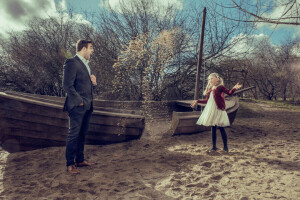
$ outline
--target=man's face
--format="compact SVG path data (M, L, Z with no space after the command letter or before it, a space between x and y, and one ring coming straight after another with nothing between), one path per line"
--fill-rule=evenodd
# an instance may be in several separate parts
M86 49L84 46L85 50L84 57L86 60L90 60L90 58L94 51L93 46L91 43L88 43L88 47Z

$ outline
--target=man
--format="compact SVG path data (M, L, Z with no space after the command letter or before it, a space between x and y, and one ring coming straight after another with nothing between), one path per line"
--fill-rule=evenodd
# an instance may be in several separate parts
M93 164L85 160L84 159L84 151L85 135L87 134L88 130L89 121L93 110L93 88L96 84L96 77L91 74L91 70L88 64L91 56L93 53L93 46L91 41L87 40L78 40L76 44L76 55L72 58L66 60L64 66L63 81L63 85L65 92L66 90L67 95L63 110L68 112L69 120L69 133L67 138L66 149L66 159L67 171L71 174L79 174L77 167L89 166Z

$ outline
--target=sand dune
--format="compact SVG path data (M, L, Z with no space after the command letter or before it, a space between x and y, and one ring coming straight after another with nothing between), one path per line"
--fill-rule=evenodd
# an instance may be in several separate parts
M211 146L211 136L209 131L193 135L172 137L166 134L170 121L152 121L147 124L146 131L140 140L104 146L86 146L87 159L98 163L91 168L80 168L80 175L68 175L66 171L63 147L50 148L10 154L2 150L0 154L0 193L0 199L130 199L228 199L232 200L263 199L300 199L300 112L273 108L263 104L243 103L232 128L227 128L230 153L219 150L213 153L207 151ZM218 131L218 147L222 150L222 141Z

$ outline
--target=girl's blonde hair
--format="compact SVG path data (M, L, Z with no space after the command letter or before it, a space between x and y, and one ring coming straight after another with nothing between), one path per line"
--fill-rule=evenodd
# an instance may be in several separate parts
M208 76L207 80L208 82L206 88L203 93L204 96L207 95L208 91L213 87L210 82L211 81L209 81L212 76L213 76L219 79L219 80L216 86L217 87L221 85L225 85L224 84L223 78L220 77L218 73L212 73Z

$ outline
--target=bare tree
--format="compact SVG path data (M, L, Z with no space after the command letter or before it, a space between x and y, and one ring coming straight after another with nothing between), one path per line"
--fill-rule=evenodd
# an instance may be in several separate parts
M62 67L65 59L72 56L75 52L74 43L74 38L78 38L76 30L76 24L68 19L67 21L62 15L60 19L51 17L44 19L36 18L30 21L25 31L21 32L10 32L9 39L3 39L1 42L1 47L3 54L2 59L6 61L7 64L0 66L6 70L1 70L1 76L6 78L1 80L7 89L12 89L26 92L63 96L62 81Z
M294 105L296 105L297 99L299 103L300 91L300 76L299 59L298 57L290 67L293 72L293 76L291 77L290 78L291 83L288 88L289 90L290 98L291 96L293 103L294 101Z
M119 74L131 79L123 79L129 89L123 91L122 97L129 99L143 99L141 91L144 73L147 66L151 66L148 72L149 86L153 94L151 98L156 100L165 99L186 99L192 97L195 78L199 41L202 9L203 5L189 7L184 10L179 10L173 5L162 7L150 0L135 0L128 4L120 1L120 10L109 9L98 13L90 13L92 19L91 24L76 23L71 14L66 19L62 13L61 18L35 19L29 23L26 31L10 33L10 38L0 44L3 53L1 57L1 69L0 79L7 88L27 92L64 96L61 85L62 67L65 59L75 54L75 40L82 38L92 39L95 44L95 50L91 62L92 71L97 77L98 87L95 92L102 98L112 98L114 88L112 84L118 70L112 66L116 63L121 62L122 66L126 66L124 73ZM234 35L241 33L249 33L252 27L239 22L231 21L218 15L211 10L207 15L208 24L206 28L204 59L207 66L206 70L213 66L215 59L228 59L224 52L232 47L236 43L231 40ZM143 57L138 57L130 64L120 60L122 56L127 55L128 45L141 35L148 35L143 44L148 53ZM172 30L177 30L172 45L173 49L170 57L164 56L167 60L159 58L167 52L162 50L166 47L161 42L154 43L164 34L172 32ZM130 70L138 62L142 63L138 69Z
M120 0L120 10L115 10L111 8L104 12L99 13L95 23L104 38L114 50L120 56L122 51L126 50L128 44L139 35L148 34L148 38L145 45L150 47L150 43L163 31L169 31L173 29L179 29L180 34L177 34L177 39L174 47L175 53L169 64L173 73L167 75L165 84L170 85L166 90L166 98L181 98L185 99L194 95L190 92L194 86L197 59L200 33L202 9L204 5L200 5L196 7L192 4L183 11L177 9L174 5L170 5L165 8L163 8L149 0L142 0L140 1L131 1L128 5ZM206 63L211 62L213 59L224 56L224 51L233 47L237 43L230 40L235 34L251 32L252 27L238 22L234 22L217 15L212 11L208 11L208 15L207 19L208 23L205 33L206 33L204 45ZM111 56L117 61L116 54ZM127 91L136 91L136 85L135 88Z
M292 25L300 25L300 20L299 15L300 3L296 0L289 0L275 1L271 0L261 1L259 0L250 2L242 0L233 0L226 2L221 3L214 0L209 0L211 1L206 0L207 4L219 7L219 9L215 11L220 15L234 21L238 21L256 23L269 23L279 25L277 24ZM267 14L274 9L278 9L278 13L274 16L269 16L271 15ZM238 12L236 16L232 15L230 13ZM242 15L246 17L242 19L238 17Z
M275 65L276 65L278 70L277 71L274 75L278 80L280 83L279 89L280 91L280 95L285 102L289 91L289 87L294 85L293 81L296 75L296 71L292 68L292 64L294 63L296 58L292 51L294 46L297 42L297 40L289 40L284 44L280 46L278 53L274 59L276 60Z
M116 88L114 92L117 95L122 98L127 98L131 100L161 100L165 98L165 91L169 86L166 81L168 76L174 73L174 67L172 67L171 62L175 57L176 53L175 45L179 34L181 34L179 29L174 29L169 31L163 31L148 44L151 37L149 34L144 34L140 35L130 42L126 49L122 52L117 61L113 67L116 71L116 75L113 82Z
M289 96L293 82L298 75L294 67L293 68L296 58L296 56L292 50L297 42L297 40L291 41L287 41L285 45L277 46L272 45L266 38L256 46L251 59L248 59L248 62L245 62L246 67L244 70L247 74L247 82L256 85L259 92L263 97L270 100L277 99L280 97L284 100L287 100L288 96Z

